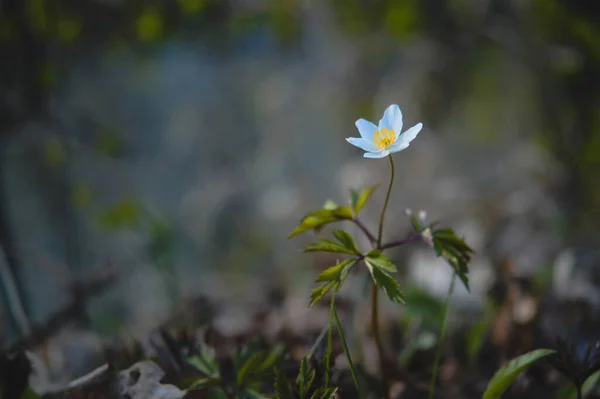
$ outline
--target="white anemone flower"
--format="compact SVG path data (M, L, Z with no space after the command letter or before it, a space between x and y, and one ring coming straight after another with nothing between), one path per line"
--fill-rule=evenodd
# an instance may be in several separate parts
M378 126L364 119L358 119L355 123L361 137L351 137L345 139L351 144L365 151L364 157L369 158L382 158L392 153L398 152L407 148L412 140L414 140L423 127L422 123L417 124L400 135L403 126L402 113L398 105L392 104L386 109L382 118L379 122Z

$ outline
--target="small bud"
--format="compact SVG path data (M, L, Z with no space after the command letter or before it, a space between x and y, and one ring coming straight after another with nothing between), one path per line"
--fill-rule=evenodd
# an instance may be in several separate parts
M431 230L432 229L428 227L422 231L421 234L421 235L423 239L428 245L433 246L433 235Z
M404 211L406 215L410 217L410 215L411 217L413 213L411 209L410 208L406 208Z

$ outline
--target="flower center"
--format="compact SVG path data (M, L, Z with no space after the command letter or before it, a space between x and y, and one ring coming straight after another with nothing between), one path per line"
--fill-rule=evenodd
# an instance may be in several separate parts
M394 144L396 140L396 136L395 131L387 128L382 128L384 129L377 130L374 135L373 140L374 144L381 150L385 149Z

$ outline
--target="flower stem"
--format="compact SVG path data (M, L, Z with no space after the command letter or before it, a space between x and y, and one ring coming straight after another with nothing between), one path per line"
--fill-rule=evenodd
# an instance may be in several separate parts
M371 308L371 323L373 335L375 342L378 355L383 389L385 398L389 398L390 392L389 388L388 375L385 365L385 358L379 329L378 308L378 288L374 280L372 283ZM388 188L383 208L380 217L377 241L377 249L382 249L382 245L384 220L388 204L395 175L395 170L392 157L389 154L389 159L391 170L390 182Z
M452 277L447 295L445 302L444 309L442 324L439 338L438 343L438 347L436 353L429 390L429 399L433 399L434 397L436 383L441 355L442 348L444 339L446 334L448 313L451 299L455 283L456 277L455 271L452 276Z
M389 200L394 179L395 175L395 169L392 157L390 154L388 157L390 164L391 170L391 174L390 181L387 192L383 208L381 214L380 218L378 236L377 243L377 247L380 249L382 245L383 231L384 223L384 219Z

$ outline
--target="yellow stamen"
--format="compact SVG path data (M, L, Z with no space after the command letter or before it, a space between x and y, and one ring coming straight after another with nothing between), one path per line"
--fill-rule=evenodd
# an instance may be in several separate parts
M385 128L376 131L374 135L373 140L374 144L381 150L385 149L395 143L396 139L396 135L395 131Z

